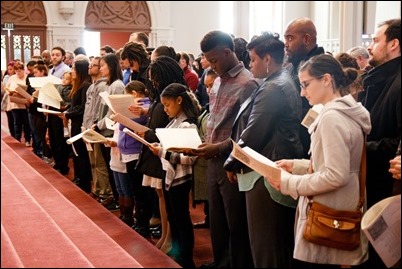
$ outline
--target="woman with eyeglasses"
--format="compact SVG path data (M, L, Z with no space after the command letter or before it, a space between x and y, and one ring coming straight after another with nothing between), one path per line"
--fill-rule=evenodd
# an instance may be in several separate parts
M125 88L124 84L122 80L123 78L119 59L115 54L109 53L101 57L99 62L100 66L99 66L102 77L106 78L107 89L106 90L110 95L117 94L124 94ZM113 195L108 197L101 204L110 210L114 210L119 209L119 196L114 179L113 172L110 167L111 153L111 149L103 144L100 144L102 155L105 161L109 177L109 182L112 189ZM106 123L107 119L113 114L111 110L106 103L101 103L99 109L97 121L91 128L97 131L105 137L113 137L114 131L107 128Z
M315 244L304 239L303 235L307 222L307 218L310 196L316 201L328 207L338 210L355 211L360 199L359 186L359 177L363 146L365 142L365 137L371 130L370 116L368 111L349 94L350 85L354 82L358 75L357 69L343 69L340 63L331 55L322 54L313 57L302 65L298 73L302 95L309 101L310 105L322 104L323 108L308 130L311 136L310 160L286 159L276 161L277 165L283 169L280 180L273 179L269 175L265 175L270 185L283 194L288 195L298 200L295 228L295 247L293 257L299 261L298 268L341 268L341 266L359 266L368 259L368 244L367 239L361 231L361 244L356 250L343 250Z

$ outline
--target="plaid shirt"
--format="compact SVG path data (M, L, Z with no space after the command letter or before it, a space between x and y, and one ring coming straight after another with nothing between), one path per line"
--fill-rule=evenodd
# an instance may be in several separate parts
M210 115L207 124L207 134L206 143L216 143L221 142L230 137L234 121L242 103L249 97L258 85L253 79L252 74L244 66L240 61L236 66L220 77L216 78L213 88L211 89L209 106L210 110Z

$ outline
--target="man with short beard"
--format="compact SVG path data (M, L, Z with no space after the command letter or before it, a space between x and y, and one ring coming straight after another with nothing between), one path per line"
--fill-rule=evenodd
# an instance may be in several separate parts
M389 160L394 158L397 150L401 135L401 52L400 48L401 36L401 21L399 17L398 19L392 19L379 23L378 27L373 36L372 41L368 48L370 56L369 63L374 68L363 75L363 91L359 93L358 99L366 108L370 113L372 128L371 132L367 137L367 176L366 180L367 200L367 206L370 207L381 200L393 195L394 180L388 171L389 167ZM369 260L369 268L386 268L385 266L372 247L370 247Z
M49 70L49 74L50 74L59 78L62 79L63 74L68 71L70 71L70 67L65 64L64 62L66 53L64 49L62 47L56 46L51 51L51 64L54 66Z
M70 169L68 165L69 163L69 156L71 152L71 146L66 144L66 138L64 137L63 120L56 115L52 114L48 114L47 119L48 129L48 133L52 155L55 160L55 164L53 168L60 172L63 175L68 175ZM65 55L65 51L62 47L56 46L51 51L51 59L53 66L53 68L49 70L49 75L51 74L61 79L62 79L64 73L70 71L70 69L64 62ZM58 110L58 109L49 107L49 109Z
M100 56L96 56L91 62L89 66L88 72L92 79L92 83L86 93L86 100L83 118L82 128L85 130L91 128L97 119L102 99L99 94L107 89L107 80L101 76L100 69ZM99 201L105 200L113 195L109 180L107 166L103 157L99 143L93 143L91 144L93 151L88 151L89 159L91 164L92 180L92 189L90 196Z

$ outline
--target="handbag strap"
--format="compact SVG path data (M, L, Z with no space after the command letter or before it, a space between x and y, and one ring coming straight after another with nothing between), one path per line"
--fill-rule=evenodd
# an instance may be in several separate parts
M363 206L365 194L366 178L366 162L367 164L366 155L366 137L364 134L362 154L360 169L359 179L360 195L359 201L357 209L358 211Z
M366 176L366 162L367 164L366 157L366 137L363 133L364 140L363 138L363 145L361 161L360 167L359 180L359 193L360 197L359 198L359 202L357 208L357 210L359 210L363 207L365 194ZM310 165L308 170L310 174L311 173L313 172L311 161L310 160ZM313 196L307 196L310 202L310 204L313 200Z

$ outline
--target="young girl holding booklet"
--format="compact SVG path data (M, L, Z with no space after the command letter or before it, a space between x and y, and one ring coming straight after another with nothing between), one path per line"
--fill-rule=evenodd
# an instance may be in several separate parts
M134 208L134 202L135 194L141 191L141 185L143 174L134 168L138 160L141 147L141 143L122 131L126 127L122 124L119 124L118 129L117 128L118 134L116 138L117 142L112 143L112 146L116 146L119 148L112 148L110 165L113 172L116 188L119 195L120 217L125 223L131 227L134 225L134 218L133 214ZM147 107L149 104L148 94L145 86L141 81L130 81L125 88L125 93L131 95L138 100L140 99L143 107ZM140 124L145 125L147 122L147 115L141 115L141 116L133 114L132 120ZM141 210L140 208L136 208L136 212ZM117 166L117 164L123 164L123 166Z
M172 249L168 254L173 258L182 266L186 268L195 268L193 260L194 234L189 209L189 195L192 184L192 168L196 158L195 156L188 156L181 153L173 152L165 150L159 143L154 143L149 147L153 153L161 158L163 167L166 172L164 183L165 188L163 189L166 203L166 209L171 233L172 243ZM186 86L178 83L172 83L163 90L160 96L165 111L171 119L166 128L196 128L196 122L201 108L195 96L189 90Z
M137 163L136 169L140 170L144 175L142 183L143 186L148 186L142 196L136 197L136 208L138 203L142 203L143 209L141 225L137 230L141 229L149 231L149 225L152 214L152 204L154 197L154 191L157 191L161 221L161 226L162 230L161 237L156 246L160 248L164 253L169 253L171 246L171 242L163 189L163 180L165 177L165 172L162 167L161 159L153 154L147 146L143 145L141 151L139 159ZM160 95L164 88L175 82L185 85L183 72L177 61L172 58L165 56L158 56L150 65L148 71L149 78L151 83L148 88L152 102L148 110L147 115L148 118L147 127L152 130L143 132L143 138L150 143L159 142L159 140L155 133L156 128L165 128L169 122L169 117L165 111L160 99Z

